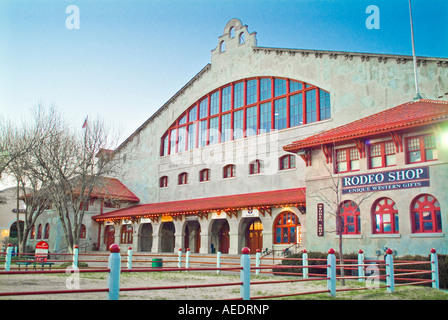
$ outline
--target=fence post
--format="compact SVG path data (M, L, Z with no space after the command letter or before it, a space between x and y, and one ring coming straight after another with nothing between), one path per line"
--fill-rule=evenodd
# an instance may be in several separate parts
M190 264L190 249L188 248L186 252L186 268L189 268Z
M250 259L249 252L250 254L250 249L246 247L245 246L242 250L241 261L242 270L240 272L240 278L242 282L240 289L241 298L244 300L250 300Z
M181 268L182 254L182 248L179 248L178 255L178 268Z
M302 270L303 275L303 279L308 279L308 256L307 251L308 250L304 249L302 254L302 258L303 272Z
M75 245L73 251L73 261L72 265L73 269L77 269L79 264L79 246L77 245Z
M389 247L386 252L386 257L385 261L386 265L386 275L387 293L394 293L394 284L395 286L394 277L394 273L393 256L392 254L393 252Z
M431 250L431 262L432 278L433 282L432 283L432 288L434 288L439 289L439 275L438 262L438 258L436 252L436 251L433 247Z
M358 281L361 282L365 282L365 276L364 261L365 257L363 253L363 250L360 249L358 253Z
M110 270L108 276L108 287L109 291L107 296L108 300L119 300L120 281L121 265L121 261L120 248L118 244L112 244L109 249L110 253L108 261L108 267Z
M217 263L216 267L219 268L221 268L221 253L219 250L217 253ZM217 274L220 274L220 270L217 270Z
M256 252L256 257L255 255L256 261L255 267L256 265L256 267L260 267L261 250L259 249L257 249ZM260 269L256 269L256 275L259 275L260 271Z
M13 248L12 244L9 243L7 246L6 253L5 270L6 271L10 271L11 261L12 256Z
M330 296L335 297L336 295L336 258L334 253L335 253L334 249L331 248L328 252L327 261L327 266L328 264L327 271L327 287L330 292Z
M131 245L128 249L127 265L128 270L129 269L132 269L132 248Z

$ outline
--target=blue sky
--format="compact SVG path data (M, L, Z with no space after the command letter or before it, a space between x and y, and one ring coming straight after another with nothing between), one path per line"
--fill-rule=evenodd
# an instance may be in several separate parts
M210 51L216 47L225 25L232 18L239 18L252 31L257 32L258 46L412 55L408 0L293 0L150 0L146 1L102 0L46 0L1 0L0 5L0 112L5 118L21 119L40 101L47 104L53 101L73 124L81 126L86 116L93 117L99 115L113 127L121 129L123 140L134 131L210 61ZM448 57L448 0L412 0L416 53L421 56ZM365 11L369 5L376 5L380 10L380 28L370 30L364 25L368 16ZM80 29L68 30L65 23L69 15L65 12L68 5L76 5L80 12Z

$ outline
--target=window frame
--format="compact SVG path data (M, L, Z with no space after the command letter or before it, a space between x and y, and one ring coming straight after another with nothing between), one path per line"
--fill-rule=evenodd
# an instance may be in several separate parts
M342 235L361 235L361 224L360 217L361 215L359 206L354 201L350 200L344 200L339 206L339 211L344 207L346 208L343 212L338 212L341 219L337 219L337 234L339 234L341 228L339 224L342 222L343 226ZM354 231L349 231L349 226L354 226ZM354 217L352 221L348 221L350 217ZM349 206L345 206L346 203Z
M298 243L297 239L298 227L302 227L300 221L298 217L294 212L290 211L282 211L276 218L273 225L274 237L274 244L294 244ZM284 232L286 230L286 237L287 241L285 241ZM294 233L292 236L291 228L294 228ZM278 234L279 230L281 235ZM292 238L293 242L290 242ZM279 235L280 237L280 242L279 239Z
M388 140L390 141L384 141L370 144L368 148L368 161L369 169L383 168L388 167L396 166L396 156L397 154L395 145L392 140ZM381 147L380 148L380 154L375 156L372 156L372 147L376 147L377 146ZM395 163L393 164L389 164L388 166L387 160L387 156L391 156L389 155L395 155ZM373 166L372 162L372 158L380 158L381 160L381 165L379 166ZM387 145L392 143L393 153L387 153Z
M258 159L257 159L249 163L249 174L252 175L263 173L263 161Z
M359 150L355 147L349 147L347 148L338 149L336 150L336 154L335 169L336 173L340 173L355 172L360 170L359 165L360 159ZM339 171L339 163L343 163L341 162L346 162L347 164L347 170L343 171ZM340 151L341 152L345 152L345 161L340 161L338 156ZM353 170L352 165L352 161L358 161L358 168ZM357 158L351 158L352 154L351 151L356 151L357 155Z
M440 204L436 197L435 197L430 194L420 194L414 198L410 205L411 223L411 230L412 234L438 233L442 233L443 226L442 225L442 221ZM427 212L427 206L430 210L430 219L425 219L424 212ZM430 230L425 229L425 223L432 223L432 229ZM418 201L420 204L417 209L415 206ZM418 216L418 226L416 219L416 213ZM428 197L432 197L432 200L428 200ZM440 222L440 229L438 226ZM424 199L421 201L419 200Z
M223 179L233 178L236 177L236 166L232 164L229 164L223 167Z
M133 226L130 224L123 224L120 230L120 244L132 244L133 240ZM130 230L129 228L130 226Z
M395 202L391 198L383 197L378 199L373 203L372 208L372 234L399 234L399 216L397 207ZM385 225L390 224L390 231L385 231ZM388 220L384 218L388 215Z
M425 134L408 137L406 139L406 164L425 163L423 162L437 161L438 159L438 154L437 141L435 135L430 133L431 134ZM409 141L414 139L418 139L419 140L418 144L419 144L418 152L420 152L420 161L412 161L411 163L410 156L411 152L414 152L418 150L408 150L410 149L409 145ZM429 150L436 150L436 158L427 160L426 157L427 159L426 151ZM427 137L431 137L433 139L434 145L433 147L426 147L425 137L426 139Z
M184 185L188 184L188 174L187 172L183 172L178 175L178 185Z
M210 181L210 169L206 168L200 170L199 175L199 182L203 182Z
M168 176L165 175L165 176L160 177L159 180L159 188L164 188L168 187Z

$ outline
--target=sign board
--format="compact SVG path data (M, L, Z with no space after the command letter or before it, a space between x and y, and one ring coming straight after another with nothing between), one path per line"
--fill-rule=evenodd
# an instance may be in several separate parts
M47 258L48 257L49 247L48 243L44 241L41 241L37 243L35 249L35 256L36 260L42 260Z
M171 222L173 221L173 217L169 215L162 215L161 220L161 222Z
M302 244L302 231L301 233L302 226L297 226L297 243Z
M246 209L242 210L242 215L243 219L245 217L259 217L259 210L257 209L253 209L254 208L250 209Z
M342 194L383 191L401 189L420 187L426 187L430 185L429 171L429 167L420 167L388 171L342 177Z
M323 237L324 235L324 204L322 203L318 203L317 206L317 236L319 237Z

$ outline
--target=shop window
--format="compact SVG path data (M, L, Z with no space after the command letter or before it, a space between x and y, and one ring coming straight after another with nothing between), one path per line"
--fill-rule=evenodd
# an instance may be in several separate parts
M167 187L168 185L168 177L166 176L162 176L159 180L159 186L160 188Z
M373 208L373 214L372 218L373 222L373 233L378 234L399 233L399 222L398 211L395 202L389 198L380 198L374 203Z
M359 169L359 153L357 149L355 148L348 148L344 149L336 150L337 159L337 163L336 165L338 174L339 173L341 173L353 171L358 171Z
M390 142L385 142L373 144L369 147L369 162L370 168L375 168L392 166L396 165L396 150L394 142L388 141Z
M188 173L184 172L178 175L178 183L179 185L183 185L188 183Z
M252 174L258 174L263 172L263 161L259 160L254 160L256 161L252 161L249 165L249 173Z
M223 168L223 178L228 178L235 177L236 175L236 169L235 165L228 165Z
M337 233L342 232L343 235L356 234L361 234L360 214L360 210L358 206L354 201L346 200L340 204L339 209L340 219L337 220Z
M122 225L121 230L121 244L132 244L133 234L133 229L132 225Z
M284 170L289 169L296 168L296 160L294 155L283 155L279 160L279 168L280 170Z
M210 169L204 169L199 172L199 181L201 182L206 181L210 181Z
M427 135L423 136L412 137L407 139L407 163L416 163L437 160L437 146L436 141L434 135Z
M411 205L411 213L412 233L427 233L442 232L441 209L438 200L434 197L428 194L423 194L414 199Z
M275 233L275 244L293 244L298 242L297 235L298 230L301 226L298 217L292 212L287 211L279 215L275 221L274 227Z

